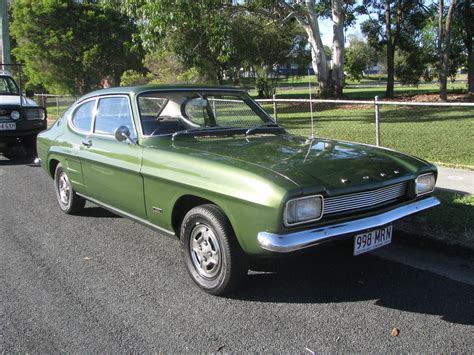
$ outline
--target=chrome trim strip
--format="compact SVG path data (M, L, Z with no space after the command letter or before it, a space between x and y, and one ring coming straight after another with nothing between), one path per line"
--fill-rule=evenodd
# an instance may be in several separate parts
M377 215L362 218L354 220L303 231L286 234L278 234L266 232L260 232L257 237L259 245L265 250L280 253L288 253L334 240L339 237L366 230L383 226L404 217L429 208L439 205L440 203L438 199L434 197L428 197Z
M128 218L138 222L150 228L166 234L171 236L175 236L177 235L173 232L158 226L146 220L129 213L116 208L80 193L75 192L80 196L89 201L111 212L126 218Z

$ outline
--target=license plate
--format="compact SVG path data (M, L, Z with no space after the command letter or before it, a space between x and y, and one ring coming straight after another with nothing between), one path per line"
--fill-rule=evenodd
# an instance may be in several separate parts
M392 235L392 224L379 229L374 230L361 234L355 236L354 241L354 255L358 255L375 249L391 243Z
M16 123L12 122L14 123L9 122L7 123L0 123L0 130L15 130L16 128Z

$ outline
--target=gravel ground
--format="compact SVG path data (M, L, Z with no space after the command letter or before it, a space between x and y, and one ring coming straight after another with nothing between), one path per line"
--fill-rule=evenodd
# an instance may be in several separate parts
M311 253L297 258L266 263L250 274L246 288L228 298L209 296L196 288L183 268L178 241L162 236L129 220L118 217L89 203L81 216L66 216L57 207L51 181L41 169L0 157L0 353L48 352L180 352L333 352L444 352L465 353L474 350L474 286L466 284L371 255L353 258L346 252L328 250L322 253ZM395 337L390 334L393 328L399 329L399 335Z

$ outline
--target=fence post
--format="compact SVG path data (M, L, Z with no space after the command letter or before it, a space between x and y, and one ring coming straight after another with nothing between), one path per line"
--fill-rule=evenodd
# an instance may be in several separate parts
M374 99L375 113L375 118L376 136L376 146L380 146L380 117L378 99L380 98L377 96L376 95Z
M57 114L57 118L59 118L59 96L56 96L56 102Z
M278 122L277 111L277 105L275 99L276 101L276 94L273 94L273 106L274 116L275 122Z

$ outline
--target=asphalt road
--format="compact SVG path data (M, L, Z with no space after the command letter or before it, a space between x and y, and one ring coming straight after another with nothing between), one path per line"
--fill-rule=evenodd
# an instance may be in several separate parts
M29 352L67 352L96 353L161 351L166 352L265 352L309 353L314 352L472 352L474 348L474 286L372 255L353 258L346 252L313 253L295 259L259 265L260 271L251 273L246 288L230 297L222 298L207 295L195 287L182 265L178 241L157 234L129 220L118 217L90 204L81 216L66 216L57 207L51 181L40 168L5 159L0 156L0 353ZM396 338L390 334L395 326L400 332Z

